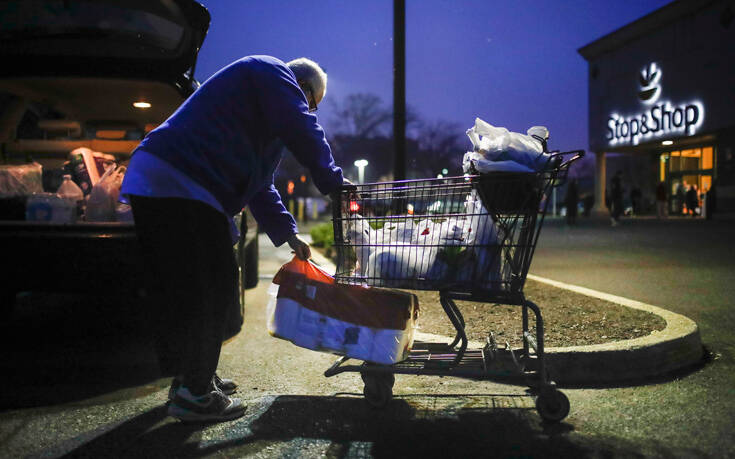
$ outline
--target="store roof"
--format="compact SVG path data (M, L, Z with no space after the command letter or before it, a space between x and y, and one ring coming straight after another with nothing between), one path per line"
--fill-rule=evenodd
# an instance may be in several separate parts
M682 17L704 8L708 5L716 2L716 0L677 0L622 27L617 30L594 41L577 50L588 61L600 55L621 47L626 43L668 24L676 21Z

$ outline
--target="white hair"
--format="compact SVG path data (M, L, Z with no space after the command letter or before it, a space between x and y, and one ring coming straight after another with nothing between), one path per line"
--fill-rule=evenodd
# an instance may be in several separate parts
M287 65L296 77L297 81L302 81L309 84L314 92L313 97L316 97L316 103L320 103L326 93L327 79L327 75L317 63L307 58L302 57L288 62Z

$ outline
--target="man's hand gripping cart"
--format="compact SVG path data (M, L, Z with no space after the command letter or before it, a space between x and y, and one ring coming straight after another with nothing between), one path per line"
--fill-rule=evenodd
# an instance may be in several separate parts
M340 357L324 374L329 377L344 372L359 372L364 382L364 394L368 403L380 408L390 401L396 374L454 376L475 379L486 379L529 386L529 393L536 398L536 409L545 422L559 422L568 415L570 406L567 398L550 379L544 356L544 325L540 308L524 296L523 288L553 189L564 184L571 164L584 155L584 151L552 152L540 173L498 172L458 177L397 181L346 186L334 196L333 221L337 258L336 282L403 289L439 291L442 307L457 332L451 343L415 342L404 360L390 366L367 362L357 365L347 363L348 357ZM469 350L464 318L454 300L478 302L489 308L499 304L520 306L522 316L522 348L512 349L507 340L499 346L493 333L489 333L485 347ZM535 334L529 326L529 309L535 316Z

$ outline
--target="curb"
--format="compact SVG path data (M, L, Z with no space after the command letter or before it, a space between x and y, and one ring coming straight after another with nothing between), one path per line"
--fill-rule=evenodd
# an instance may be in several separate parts
M646 336L633 339L593 345L551 348L545 349L552 379L561 384L587 384L619 382L662 375L694 365L702 361L704 351L697 324L689 318L656 306L601 292L536 276L529 274L527 278L550 285L657 315L666 321L666 327L660 331L654 331Z
M564 347L552 347L544 349L550 378L560 385L587 385L620 383L663 375L695 365L703 360L704 351L697 324L689 318L656 306L574 285L556 281L529 274L527 278L552 286L657 315L666 321L666 327L660 331L654 331L649 335L633 339L592 345ZM315 250L312 250L312 256L321 267L329 271L336 269L331 261ZM424 341L445 342L451 338L416 331L416 338ZM467 347L482 348L485 343L470 341Z

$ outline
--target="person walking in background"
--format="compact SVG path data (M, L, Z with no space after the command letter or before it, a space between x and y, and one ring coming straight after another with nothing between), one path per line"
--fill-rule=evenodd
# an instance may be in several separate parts
M247 205L255 218L277 247L287 242L301 260L310 258L310 246L299 237L295 219L285 208L273 182L274 173L281 160L284 146L308 169L317 188L325 195L338 190L343 183L342 170L336 165L324 133L313 113L326 93L327 76L315 62L302 58L286 63L271 56L247 56L236 61L217 72L197 89L165 122L149 133L134 151L122 186L121 195L130 201L149 285L146 289L155 301L151 311L157 349L162 373L174 376L169 392L168 414L184 421L226 421L243 415L245 407L239 399L229 397L238 387L233 381L219 378L216 374L224 332L225 313L237 289L237 266L232 245L239 235L232 218Z
M687 212L691 213L692 218L697 216L697 209L699 206L699 199L696 186L695 184L692 184L686 193L686 202Z
M656 188L656 200L657 214L657 218L662 219L667 218L667 195L666 186L664 182L659 182Z
M640 212L640 203L642 196L641 189L636 186L631 189L630 195L632 211L631 216L637 216Z
M568 184L565 198L566 212L566 221L568 225L572 225L576 224L576 220L578 209L577 210L579 198L578 199L577 179L575 178L570 179Z
M686 215L685 209L686 187L686 182L685 181L678 183L675 194L676 208L676 213L682 215Z
M610 204L611 220L611 224L613 227L618 225L620 216L622 213L623 200L622 177L622 171L618 170L613 177L611 181Z

